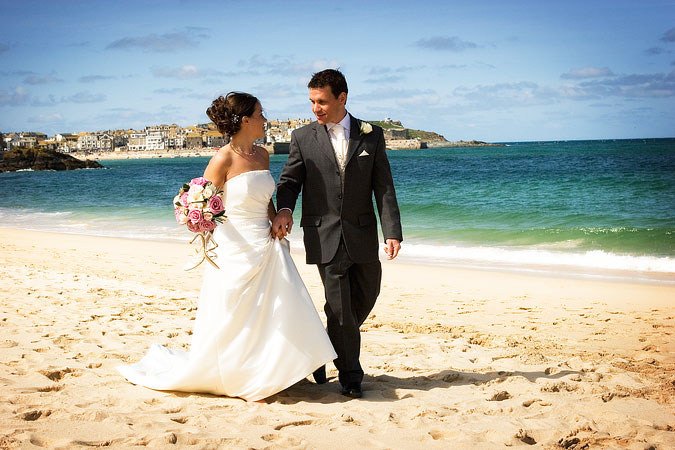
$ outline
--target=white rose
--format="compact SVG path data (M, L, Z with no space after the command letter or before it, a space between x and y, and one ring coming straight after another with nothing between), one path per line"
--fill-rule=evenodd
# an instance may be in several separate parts
M215 192L213 185L211 184L212 185L207 185L203 190L202 194L204 198L210 198Z
M204 200L203 193L203 187L198 185L192 185L188 193L188 201L192 203L196 202L200 202Z
M366 122L361 122L360 125L360 130L362 134L369 134L371 131L372 133L372 126L370 123Z
M204 187L200 185L194 184L196 185L191 185L189 190L189 194L196 193L201 193L204 189Z

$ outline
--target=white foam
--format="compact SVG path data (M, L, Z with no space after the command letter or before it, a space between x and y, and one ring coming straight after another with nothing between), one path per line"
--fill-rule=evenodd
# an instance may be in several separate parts
M504 266L529 266L571 268L580 268L643 272L654 272L668 274L675 274L675 258L668 257L623 255L597 250L582 252L549 250L530 248L515 248L472 246L440 245L433 245L415 242L404 242L402 255L422 261L427 260L434 263L446 263L459 264L463 263L482 264L492 264Z
M493 267L517 270L568 270L581 273L588 273L599 270L641 273L647 276L662 274L668 276L675 275L675 257L622 255L599 250L583 251L576 249L576 242L570 242L565 245L557 246L545 245L526 247L473 246L440 244L436 245L423 241L405 240L399 258L423 263L445 265L457 265L471 267ZM159 220L148 223L111 217L85 220L71 212L35 212L24 210L15 211L8 208L0 208L0 226L46 231L139 239L183 241L191 235L184 228L174 224L173 220ZM288 236L293 248L302 249L302 229L295 227L292 235Z

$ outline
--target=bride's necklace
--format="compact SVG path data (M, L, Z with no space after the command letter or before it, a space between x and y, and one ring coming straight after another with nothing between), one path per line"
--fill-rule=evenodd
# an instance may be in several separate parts
M230 144L230 146L232 150L239 154L246 156L252 156L256 154L257 152L255 148L255 146L253 146L251 151L249 152L244 150L240 148L235 147L234 145Z

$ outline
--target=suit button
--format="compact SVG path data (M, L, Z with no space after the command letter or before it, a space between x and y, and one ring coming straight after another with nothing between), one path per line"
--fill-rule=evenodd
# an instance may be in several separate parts
M339 194L338 196L338 200L339 198L341 201L342 197L342 194Z

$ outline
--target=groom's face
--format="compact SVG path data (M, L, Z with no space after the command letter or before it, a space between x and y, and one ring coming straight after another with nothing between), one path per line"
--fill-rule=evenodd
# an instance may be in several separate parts
M329 85L321 88L309 88L309 98L312 106L312 110L316 117L318 122L323 125L327 123L337 123L345 116L346 112L345 106L346 102L346 93L342 92L335 98Z

